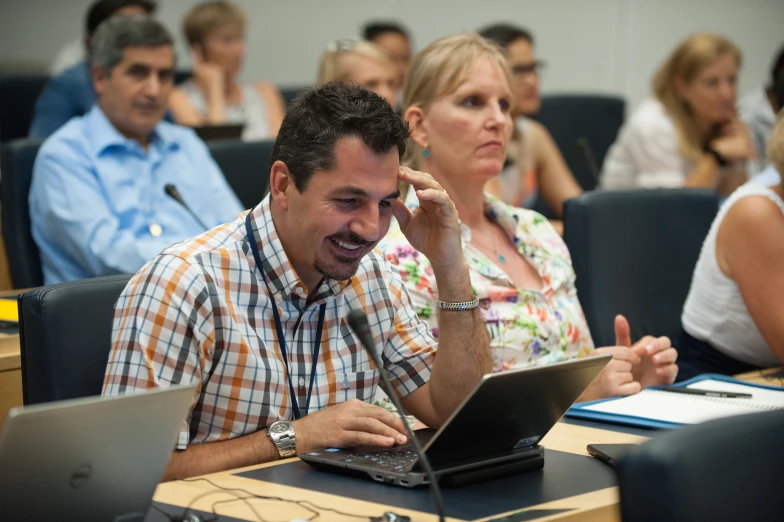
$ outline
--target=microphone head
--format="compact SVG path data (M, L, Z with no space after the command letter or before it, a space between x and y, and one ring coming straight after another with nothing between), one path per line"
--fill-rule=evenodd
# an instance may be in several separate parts
M347 321L350 327L359 338L360 342L368 353L375 364L380 368L382 364L378 354L375 349L368 321L366 315L362 312L358 310L351 310L347 317Z
M165 185L164 190L167 195L182 204L184 204L179 192L174 184L169 183Z
M369 326L366 315L359 310L351 310L347 317L347 321L352 330L359 335L363 332L369 330Z

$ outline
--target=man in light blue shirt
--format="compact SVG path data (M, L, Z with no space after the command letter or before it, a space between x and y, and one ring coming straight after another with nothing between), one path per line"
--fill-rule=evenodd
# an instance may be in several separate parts
M171 244L199 234L206 229L234 219L243 208L204 145L192 130L162 121L172 87L175 59L171 37L163 26L148 16L123 16L110 18L100 26L93 37L91 53L91 70L98 101L88 114L73 119L44 142L36 159L29 201L33 236L40 250L45 284L111 274L136 272L147 261ZM175 186L188 208L166 194L166 185Z
M66 123L73 117L85 115L95 102L95 94L92 83L90 61L81 59L51 78L37 99L29 132L29 138L40 139L47 138ZM99 25L113 15L153 14L157 4L149 0L94 0L86 14L84 44L89 47L94 33Z

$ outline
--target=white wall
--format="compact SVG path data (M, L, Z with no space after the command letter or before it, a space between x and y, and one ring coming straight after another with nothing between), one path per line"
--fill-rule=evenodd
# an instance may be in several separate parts
M364 21L373 18L398 19L410 29L419 49L435 38L465 29L473 29L495 21L505 20L530 28L536 35L538 56L549 63L542 82L544 92L582 91L622 94L634 105L648 93L649 80L657 65L679 40L698 29L724 32L744 50L744 66L741 77L741 91L765 82L773 55L784 42L784 0L362 0L236 0L247 12L249 17L247 77L268 79L282 86L313 83L319 54L330 39L356 35ZM80 35L84 10L91 0L0 0L0 63L31 64L43 69L61 46ZM183 66L189 61L181 36L180 21L184 12L199 0L160 0L159 17L174 33L180 42L178 49Z

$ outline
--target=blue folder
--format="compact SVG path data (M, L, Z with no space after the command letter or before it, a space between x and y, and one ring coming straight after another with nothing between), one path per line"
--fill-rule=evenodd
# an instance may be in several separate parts
M622 399L624 397L613 397L595 401L576 403L566 412L565 416L569 417L637 427L641 428L668 429L684 426L685 424L662 421L639 416L634 416L601 412L586 409L586 407L604 402ZM755 384L718 374L704 374L675 385L685 387L691 384L705 380L714 380L741 384L753 388L759 388L780 391L784 394L784 388L775 386ZM660 386L653 386L645 389L660 389Z

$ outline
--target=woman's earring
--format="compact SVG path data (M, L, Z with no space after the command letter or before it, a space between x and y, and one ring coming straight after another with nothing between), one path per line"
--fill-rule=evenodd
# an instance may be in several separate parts
M430 157L431 153L430 149L426 146L422 149L421 153L422 157L426 159Z

